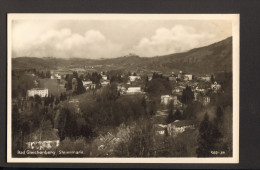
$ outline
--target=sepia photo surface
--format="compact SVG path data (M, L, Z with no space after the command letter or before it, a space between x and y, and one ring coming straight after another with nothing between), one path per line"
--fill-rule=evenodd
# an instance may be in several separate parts
M7 158L7 162L84 163L239 163L239 14L8 14L8 69Z

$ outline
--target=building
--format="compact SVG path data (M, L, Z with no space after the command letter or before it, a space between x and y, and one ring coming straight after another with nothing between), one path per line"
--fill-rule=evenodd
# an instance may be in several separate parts
M173 102L174 108L181 109L183 105L182 102L179 101L177 97L178 96L173 96L172 101L173 99Z
M37 86L39 85L39 82L36 80L34 80L34 85Z
M220 91L221 85L219 84L215 81L212 85L211 83L211 89L215 92L217 92L219 89Z
M198 92L194 92L194 101L197 101L199 96L199 93Z
M129 80L132 81L136 81L137 79L141 79L141 77L139 76L129 76Z
M35 97L33 96L37 95L41 97L48 97L48 89L44 88L34 88L30 90L27 90L27 96L30 97Z
M54 77L57 79L61 79L61 75L60 75L56 73L55 75L54 73Z
M102 75L102 79L105 80L109 79L108 78L106 75Z
M142 93L141 88L142 87L129 87L126 92L126 94L141 94Z
M95 85L92 81L82 81L83 85L84 86L86 90L93 89L97 88L96 87L96 83Z
M202 105L208 105L210 102L210 97L206 96L204 96L203 99L202 103L204 104Z
M195 89L195 92L198 92L205 93L205 89L203 88L199 88L198 85Z
M154 124L153 127L154 131L156 135L164 135L166 131L167 127L167 125L159 124Z
M108 86L110 83L110 81L102 81L101 84L102 87Z
M92 84L92 81L82 81L84 87Z
M176 77L172 76L170 76L169 79L169 81L176 81Z
M173 95L181 96L183 91L183 89L178 87L177 87L173 89L172 92Z
M44 141L38 141L26 142L27 148L28 149L46 150L54 149L58 147L59 147L60 143L60 141L58 140L48 140Z
M121 92L125 92L126 90L126 88L122 85L117 85L117 91Z
M183 75L179 73L177 77L178 79L182 79L183 77Z
M192 80L192 75L190 74L185 74L184 76L184 80L188 81Z
M208 82L211 81L211 76L206 75L204 76L200 76L199 78L204 81Z
M173 100L173 97L169 95L162 95L161 98L161 103L166 105L170 103L171 100Z
M189 129L193 130L195 129L195 125L194 122L188 120L184 120L180 121L181 120L175 120L174 122L167 125L167 131L169 135L171 135L175 136L179 134L184 132L185 131Z
M57 73L56 72L53 76L52 74L50 78L52 79L56 79L60 80L61 79L61 75L60 75Z

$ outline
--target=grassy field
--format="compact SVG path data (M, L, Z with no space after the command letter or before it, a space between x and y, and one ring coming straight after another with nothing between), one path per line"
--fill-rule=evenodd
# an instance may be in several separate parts
M66 92L66 89L64 88L65 84L65 81L63 80L61 80L59 84L58 80L54 79L39 79L39 87L42 88L47 88L49 91L49 95L51 94L55 96L60 96L61 93Z

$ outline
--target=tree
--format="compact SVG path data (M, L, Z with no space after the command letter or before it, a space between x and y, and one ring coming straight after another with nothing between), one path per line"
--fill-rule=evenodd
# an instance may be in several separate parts
M216 126L221 127L222 123L223 125L224 113L221 107L219 106L218 105L216 112L215 122Z
M63 101L64 97L62 92L60 95L60 101Z
M143 106L144 110L144 114L147 115L147 112L146 107L147 109L146 100L144 96L142 99L141 105Z
M65 85L66 90L71 90L72 88L72 79L74 78L72 74L67 74L65 78L65 79L67 82Z
M77 83L78 81L77 85L77 89L76 94L81 94L85 92L86 90L84 86L83 87L83 83L81 79L79 78L77 78Z
M156 78L154 80L154 77L151 81L147 82L147 92L153 96L159 96L163 94L167 94L171 93L172 86L170 82L165 79L165 78L158 77Z
M150 111L149 110L150 116L151 116L155 115L157 111L157 106L155 101L153 100L151 103L149 108L151 109L149 109Z
M41 104L41 97L39 95L35 95L34 98L35 102L39 104Z
M46 78L50 78L51 76L51 74L49 70L46 72Z
M209 117L208 113L205 113L203 121L200 124L199 128L199 132L198 145L199 145L196 151L198 157L208 157L212 156L210 152L213 149L212 144L210 140L211 136L212 126L211 122L209 121Z
M45 78L45 76L43 72L43 70L40 75L41 78Z
M167 125L168 124L174 121L173 108L173 102L172 99L169 105L168 114L166 121Z
M173 117L174 120L181 120L182 119L182 115L179 109L177 109Z
M190 104L189 104L185 110L184 109L183 115L183 119L186 119L193 120L197 118L197 115L199 115L203 106L202 105L202 104L198 102L194 102Z
M217 127L211 122L210 122L209 118L208 113L205 113L203 121L200 123L199 130L198 145L199 145L196 151L198 157L207 157L216 156L211 154L211 151L218 150L218 145L220 137L221 139L221 134Z
M139 120L139 121L135 129L134 128L134 132L130 134L130 139L126 144L128 147L127 152L128 150L129 157L148 157L152 155L154 150L154 144L152 127L152 123L148 120ZM124 155L127 156L128 156L128 155Z
M214 75L211 75L211 82L214 83L215 81Z
M73 73L73 77L76 78L78 78L78 74L75 70Z
M183 90L183 93L181 99L182 103L187 104L193 103L192 102L194 99L194 94L189 86L185 86L187 87Z

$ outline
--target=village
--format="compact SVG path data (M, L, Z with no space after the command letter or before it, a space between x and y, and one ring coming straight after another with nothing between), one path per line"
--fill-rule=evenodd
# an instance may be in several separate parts
M145 101L145 106L150 104L151 108L156 104L156 109L152 109L151 114L150 123L152 123L152 129L153 139L157 143L163 143L166 135L175 138L180 134L187 132L192 133L198 130L199 121L195 120L188 120L183 118L184 113L189 103L198 103L205 107L215 100L216 95L224 92L219 83L215 79L214 75L198 74L194 75L190 73L186 73L180 70L177 73L173 72L166 74L157 71L153 72L127 72L119 73L115 71L88 72L82 69L70 71L51 70L47 78L41 78L38 73L31 72L27 73L32 77L33 83L33 88L27 90L26 96L14 98L12 101L19 114L27 114L34 109L53 110L54 123L52 132L46 137L42 137L45 130L41 128L38 132L25 140L26 149L32 150L36 149L41 150L53 150L59 148L61 141L59 134L59 123L57 120L61 119L62 110L61 108L65 106L70 108L74 114L82 115L82 103L90 96L97 98L98 94L101 95L104 90L112 87L116 87L115 92L117 98L121 98L131 96L141 96ZM95 156L113 156L114 150L118 147L120 143L129 141L131 133L136 126L136 122L126 125L123 123L116 128L108 129L92 139L91 146L95 146L96 152ZM161 87L152 84L158 77L158 81L163 80L169 84L168 88L156 89L152 89ZM174 117L169 119L169 111ZM89 156L93 156L91 152Z

